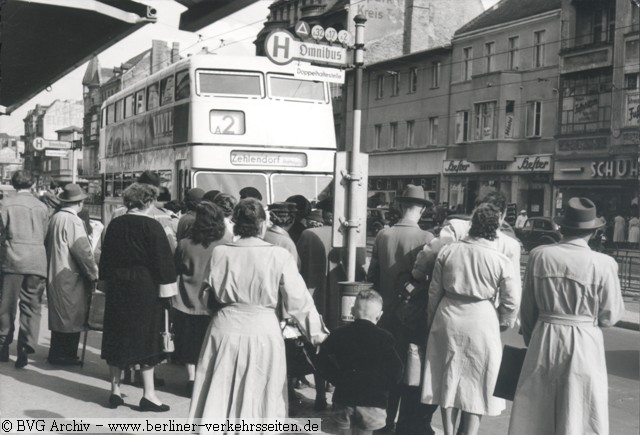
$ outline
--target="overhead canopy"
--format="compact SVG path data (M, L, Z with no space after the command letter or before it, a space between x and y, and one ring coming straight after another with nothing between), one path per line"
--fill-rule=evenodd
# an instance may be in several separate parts
M179 29L193 32L199 30L214 22L234 13L242 9L255 3L260 0L175 0L189 9L181 14L180 24Z
M143 4L127 0L7 0L3 4L0 0L2 25L0 60L0 114L9 114L32 97L88 60L94 55L106 49L146 24L155 20L155 11Z

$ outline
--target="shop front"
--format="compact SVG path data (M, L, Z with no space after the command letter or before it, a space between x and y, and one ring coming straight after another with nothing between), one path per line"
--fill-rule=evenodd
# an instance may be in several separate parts
M577 196L589 197L596 205L599 214L609 221L618 214L628 217L635 203L637 207L640 193L639 189L640 157L631 156L611 156L599 158L563 160L558 160L555 165L554 180L554 207L557 214L562 212L569 198Z
M444 157L444 151L441 147L428 150L423 149L417 150L407 150L369 154L368 203L368 208L379 207L388 207L392 204L396 196L400 195L407 184L422 186L426 193L426 197L436 203L442 201L440 191L440 181L441 163Z
M551 185L552 163L551 155L530 155L516 156L512 162L498 162L476 163L465 160L444 160L442 169L445 180L446 197L450 210L459 213L471 213L475 206L476 200L493 191L500 191L506 198L508 203L512 204L518 210L526 210L529 216L546 216L550 214L552 193Z

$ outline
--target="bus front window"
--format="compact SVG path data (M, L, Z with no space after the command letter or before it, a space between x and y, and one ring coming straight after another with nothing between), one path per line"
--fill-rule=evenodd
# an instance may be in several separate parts
M202 171L195 174L195 187L199 187L205 191L215 190L232 195L239 200L239 191L245 187L254 187L260 192L263 198L265 205L268 199L267 190L267 178L266 174L260 173L236 173L210 172Z
M320 193L327 188L333 178L331 175L317 174L272 174L272 184L274 201L284 201L289 197L295 195L301 195L311 202L317 201Z

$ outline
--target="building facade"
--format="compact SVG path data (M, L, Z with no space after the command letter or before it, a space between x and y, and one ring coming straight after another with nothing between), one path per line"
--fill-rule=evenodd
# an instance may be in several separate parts
M628 217L634 204L638 205L640 133L640 31L639 6L636 2L624 0L562 0L563 25L560 58L559 108L560 112L554 175L554 207L559 213L571 196L587 196L596 203L599 213L610 221L617 213Z
M558 58L561 17L560 0L542 0L525 4L512 0L504 0L457 31L452 41L452 58L450 97L451 103L448 115L449 141L442 166L444 199L450 209L468 214L475 206L475 201L493 190L501 191L512 206L509 210L526 210L530 216L551 215L553 160L558 112Z

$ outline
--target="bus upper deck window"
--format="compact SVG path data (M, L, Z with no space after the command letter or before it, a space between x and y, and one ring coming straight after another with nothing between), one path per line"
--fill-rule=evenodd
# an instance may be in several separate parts
M260 73L246 73L234 72L212 71L207 71L198 73L198 88L199 94L210 94L215 96L262 97L263 95L262 79Z
M273 98L279 98L287 100L292 100L318 102L327 102L324 82L316 82L296 79L292 77L269 75L269 96Z
M138 114L145 112L145 89L142 89L136 92L136 109L135 113Z
M176 85L175 100L177 101L189 97L190 93L190 79L188 70L184 70L176 73Z
M133 107L134 109L133 100L133 95L129 95L125 97L124 104L124 117L125 119L130 117L133 116Z
M123 100L118 100L115 104L115 122L121 121L122 120L123 110Z
M161 80L161 85L160 104L163 105L173 102L174 86L174 78L172 75Z
M155 83L147 87L147 110L150 110L155 108L158 107L159 101L158 83Z
M107 108L107 125L111 124L115 122L115 108L114 104L110 104Z

